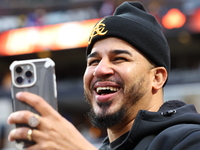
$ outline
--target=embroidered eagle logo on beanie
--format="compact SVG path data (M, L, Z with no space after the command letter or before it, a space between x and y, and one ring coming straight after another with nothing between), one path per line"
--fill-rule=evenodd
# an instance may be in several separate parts
M90 35L89 39L88 44L90 44L92 40L92 38L98 35L105 35L108 31L107 29L105 32L105 26L107 26L103 23L102 22L106 19L103 19L97 23L93 29Z

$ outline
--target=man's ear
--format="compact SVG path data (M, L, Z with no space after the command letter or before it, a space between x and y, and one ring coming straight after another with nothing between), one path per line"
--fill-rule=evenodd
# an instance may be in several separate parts
M168 76L168 74L165 68L163 67L157 67L152 69L154 77L153 80L152 89L154 90L158 90L162 88L166 81Z

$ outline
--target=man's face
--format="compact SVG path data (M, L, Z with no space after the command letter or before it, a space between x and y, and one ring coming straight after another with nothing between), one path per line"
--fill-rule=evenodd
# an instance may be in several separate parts
M144 56L139 53L136 49L126 42L122 40L115 38L108 38L99 41L95 43L89 55L87 61L87 67L84 76L84 91L86 99L92 108L90 114L91 115L93 124L99 128L104 127L108 127L112 126L120 121L124 120L130 117L130 116L134 110L138 110L136 103L147 97L151 90L150 79L150 72L152 65L148 62ZM140 104L138 107L142 105Z

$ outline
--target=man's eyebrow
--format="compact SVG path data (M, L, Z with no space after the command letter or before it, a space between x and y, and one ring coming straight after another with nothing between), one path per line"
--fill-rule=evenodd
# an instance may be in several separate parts
M93 57L97 56L98 54L98 52L94 52L89 54L88 53L87 59Z
M131 56L133 55L129 52L130 51L125 50L115 50L111 51L111 53L116 54L127 54Z

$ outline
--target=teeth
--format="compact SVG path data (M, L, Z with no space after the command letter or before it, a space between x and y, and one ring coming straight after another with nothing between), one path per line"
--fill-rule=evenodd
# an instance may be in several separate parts
M113 87L98 87L96 90L97 93L99 93L99 91L106 90L114 91L118 91L120 89Z

